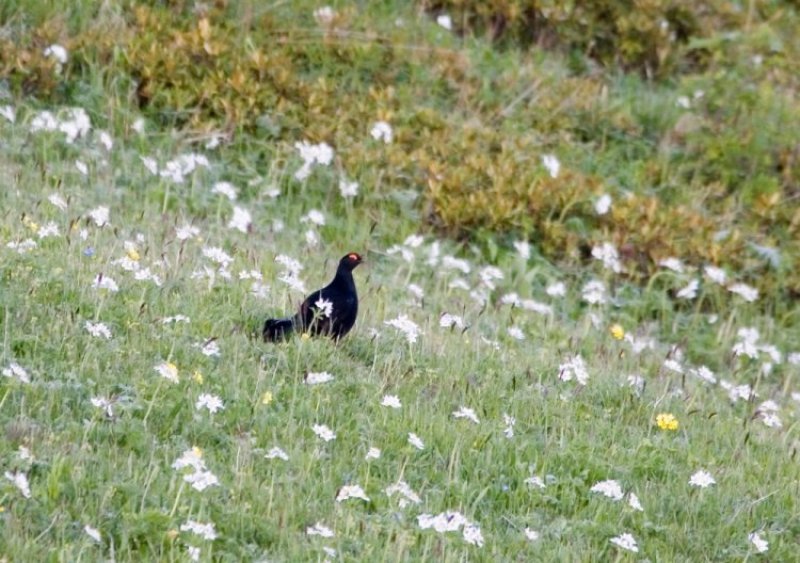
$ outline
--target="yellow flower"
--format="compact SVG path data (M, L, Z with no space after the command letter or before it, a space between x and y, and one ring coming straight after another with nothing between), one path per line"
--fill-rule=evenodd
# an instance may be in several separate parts
M169 540L173 540L178 537L179 533L177 529L171 529L167 531L167 536Z
M133 261L138 261L140 260L140 256L138 252L135 248L129 248L126 253L128 258Z
M609 329L613 338L617 340L622 340L625 335L625 331L623 327L619 324L613 324Z
M23 224L30 229L34 233L38 232L39 228L39 225L31 219L30 218L26 216L23 220Z
M199 370L195 370L192 376L193 381L194 381L199 384L203 384L204 380L204 378L202 374Z
M301 340L305 341L310 339L310 337L309 333L305 332L301 335Z
M262 397L261 401L263 405L270 405L273 400L273 396L271 392L267 391L262 395Z
M678 421L674 415L670 413L661 413L656 416L656 423L659 428L663 430L677 430L679 425Z
M197 457L200 458L202 458L203 453L202 449L196 446L193 446L192 449L193 454Z

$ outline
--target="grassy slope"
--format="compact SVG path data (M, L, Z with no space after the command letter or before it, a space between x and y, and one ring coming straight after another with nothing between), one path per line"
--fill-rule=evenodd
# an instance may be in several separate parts
M411 264L384 251L418 229L415 216L390 197L366 190L352 203L337 196L338 171L320 169L303 185L290 178L300 163L290 147L251 138L211 152L151 123L145 137L130 130L136 112L113 101L91 107L95 124L109 127L116 143L108 155L93 135L67 146L59 134L29 134L31 106L18 100L16 125L0 119L0 162L7 185L0 198L3 369L16 360L32 374L30 385L0 377L0 417L5 437L0 449L3 471L23 470L31 480L32 498L26 501L7 480L0 486L1 552L12 560L97 559L185 558L186 545L201 545L204 558L302 560L324 559L323 546L333 546L347 559L475 559L608 560L618 552L607 540L625 531L633 533L645 558L664 561L743 558L753 551L746 535L757 530L769 540L772 559L791 559L798 534L795 401L797 366L779 365L769 377L758 377L762 361L742 361L730 353L738 328L757 325L763 338L786 352L797 351L796 311L778 310L768 317L749 304L726 309L722 290L707 282L695 305L672 304L664 290L684 285L686 279L663 273L645 290L624 284L595 265L558 268L536 257L526 262L504 248L493 261L505 274L486 309L448 283L457 275L426 265L426 243ZM357 330L340 345L297 339L277 347L249 339L250 329L267 314L285 310L300 298L277 279L276 253L301 259L309 289L328 281L336 258L349 250L367 251L368 265L355 271L364 306ZM758 399L731 404L724 389L666 371L661 365L674 344L684 349L688 364L707 364L726 381L755 384ZM207 153L212 165L176 185L148 174L138 156L155 155L160 163L190 149ZM469 547L458 534L418 530L416 514L458 510L482 527L484 547ZM200 493L189 488L169 465L195 445L222 484ZM233 204L210 191L214 182L225 178L240 186L240 204L254 214L252 234L226 228ZM211 263L201 255L202 245L221 246L234 257L231 281L192 280L191 273ZM161 289L111 264L140 233L139 262L163 276ZM616 479L643 501L643 514L588 491L602 479ZM618 305L589 307L580 302L580 287L591 277L603 278L617 290ZM494 302L509 290L553 304L555 314L546 318ZM42 239L34 251L20 256L5 244L37 236L24 219L59 225L60 237ZM579 352L587 362L591 380L584 389L557 379L559 364ZM658 348L637 355L607 332L618 321L632 334L657 338ZM325 210L327 225L319 229L320 247L308 248L300 219L311 207ZM424 331L417 344L409 345L382 321L407 313ZM401 509L382 490L402 478L422 497L422 504ZM470 287L480 287L476 270L485 263L478 250L442 241L442 254L456 253L471 260ZM220 538L211 544L177 529L188 519L214 522ZM780 403L783 429L767 428L753 412L768 397ZM239 271L259 270L271 288L265 298L254 297ZM441 311L462 314L471 327L464 334L437 326ZM335 502L336 491L347 482L361 485L372 500ZM220 395L226 408L214 416L193 407L202 392ZM706 490L690 488L688 477L700 467L710 470L719 484ZM85 217L97 204L111 207L111 226L99 229ZM83 326L86 320L106 322L114 335L110 342L91 337ZM167 383L152 368L164 359L178 365L180 384ZM89 403L94 396L119 397L113 421ZM312 388L302 383L305 372L325 370L335 375L334 382ZM653 422L659 412L673 412L681 424L677 432L660 431ZM305 528L320 520L336 531L331 540L305 536ZM188 221L200 228L200 239L177 242L174 229ZM90 288L99 273L115 278L121 290L114 294ZM222 357L209 359L193 345L217 337ZM334 428L338 439L325 445L310 430L318 422ZM549 298L543 288L559 279L569 286L565 299ZM625 385L628 374L639 373L648 381L641 396ZM480 425L450 416L462 405L476 409ZM404 406L398 411L379 405L384 394L398 394ZM503 413L517 417L514 439L503 436ZM288 463L262 457L275 444L290 454ZM103 545L95 545L82 530L85 523L100 529ZM420 307L405 289L413 281L426 291ZM190 316L191 323L164 325L160 320L175 313ZM46 200L55 191L70 203L63 213ZM407 444L407 432L419 434L427 447L421 452ZM511 325L522 327L527 339L519 343L505 334ZM544 491L523 483L532 474L549 481ZM371 445L383 449L380 460L363 460ZM525 526L542 532L538 542L524 540ZM18 446L30 447L34 461L20 460ZM76 172L75 159L89 163L88 177ZM282 193L273 201L264 189L274 184ZM88 76L91 100L102 96ZM700 309L720 315L712 325ZM277 219L287 226L279 233L270 228Z

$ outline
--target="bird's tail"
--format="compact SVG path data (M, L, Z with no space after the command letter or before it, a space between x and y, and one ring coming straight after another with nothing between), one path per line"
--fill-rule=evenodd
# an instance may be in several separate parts
M266 320L263 330L263 340L270 342L275 342L287 338L294 330L294 326L293 319L289 318L284 319L270 319Z

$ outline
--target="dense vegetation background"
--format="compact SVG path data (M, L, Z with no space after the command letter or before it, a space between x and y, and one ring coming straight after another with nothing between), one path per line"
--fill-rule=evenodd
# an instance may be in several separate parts
M362 2L240 2L8 0L0 4L0 468L0 560L582 560L741 560L760 556L791 561L800 537L797 489L800 254L800 8L794 1L692 2L682 0ZM341 344L299 337L275 346L252 337L265 318L292 310L305 294L329 281L338 258L353 250L368 258L355 274L361 298L359 323Z

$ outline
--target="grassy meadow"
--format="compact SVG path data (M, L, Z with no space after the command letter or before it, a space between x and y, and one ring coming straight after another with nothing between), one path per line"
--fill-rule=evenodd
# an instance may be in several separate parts
M62 35L68 59L52 48L44 58L54 88L35 95L18 89L11 73L0 84L0 561L693 561L794 560L800 540L798 433L800 345L797 296L788 291L796 246L795 199L760 200L771 180L754 164L742 195L723 201L715 179L699 187L707 162L692 161L698 138L666 158L654 139L674 126L686 104L724 105L733 92L708 87L713 73L662 83L607 71L607 113L584 122L591 144L569 133L530 141L527 131L541 121L523 121L525 81L538 74L542 103L556 103L559 83L577 75L569 55L496 48L484 38L457 37L442 18L402 3L332 4L334 13L402 46L409 60L391 60L405 80L368 119L357 119L330 84L305 107L278 104L286 116L262 114L255 128L222 119L197 122L151 92L147 106L123 78L125 51L95 59L91 45L68 42L82 29L121 26L136 4L16 2L2 9L4 37ZM543 182L582 183L591 173L605 180L566 206L583 208L582 217L550 214L546 245L523 223L450 227L458 212L431 217L431 206L464 201L445 192L447 170L425 160L425 147L413 146L415 131L477 131L476 120L509 137L508 145L536 150L513 161ZM661 182L647 197L719 207L718 220L751 250L735 269L724 244L703 255L679 206L658 228L675 237L645 269L613 226L638 194L635 184L656 164ZM353 250L366 258L354 273L360 297L358 325L341 343L298 336L278 345L259 339L263 319L292 312L305 295L331 281L339 257ZM305 32L289 39L311 42L308 82L320 85L331 43L307 29L329 25L328 15L306 1L291 6L230 3L230 19L298 17ZM347 54L364 64L331 66L344 91L381 101L366 78L382 64L366 46ZM730 123L741 128L761 123L767 133L796 118L795 108L773 105ZM588 117L565 99L546 127L567 129ZM620 138L603 128L622 114L650 125ZM479 170L481 157L463 140L453 140L454 156ZM468 71L425 67L440 48ZM476 208L505 200L499 191L471 201ZM731 167L721 140L714 165ZM695 249L686 256L662 254L669 248ZM753 134L750 151L770 145ZM326 121L340 118L347 126L330 130ZM447 141L430 152L447 156Z

